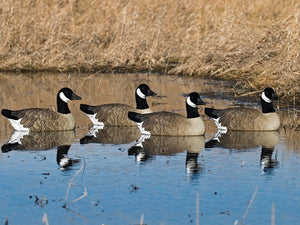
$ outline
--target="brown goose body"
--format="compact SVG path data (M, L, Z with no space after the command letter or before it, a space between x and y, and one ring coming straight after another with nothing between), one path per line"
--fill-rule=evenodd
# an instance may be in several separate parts
M15 115L20 118L22 118L20 122L20 124L22 124L24 128L27 128L31 130L29 131L55 131L70 130L74 130L75 128L75 120L72 114L63 114L56 112L53 111L49 109L39 108L28 108L30 109L26 109L15 111Z
M162 111L164 112L158 112L147 114L147 118L142 125L145 130L151 133L151 135L155 135L176 136L182 136L203 135L205 132L205 128L204 123L201 117L191 118L187 118L179 114L168 112Z
M103 122L104 125L111 126L136 126L136 124L128 118L128 111L132 111L144 114L145 113L150 113L152 112L150 108L142 110L135 109L134 107L125 104L121 104L118 103L114 104L107 104L96 106L95 105L92 112L96 113L95 118L99 121Z
M199 114L198 109L198 105L203 105L205 104L197 92L191 92L186 99L186 108L187 116L185 117L182 115L176 113L163 111L147 114L141 114L133 112L128 112L128 117L136 123L140 130L142 134L164 136L185 136L204 135L205 131L205 126L203 121Z
M144 84L140 84L135 91L136 108L125 104L116 103L99 105L94 106L85 104L80 104L80 110L85 113L90 119L94 125L99 126L135 126L135 123L128 119L128 111L132 111L140 113L150 113L152 112L147 103L146 97L150 96L154 96L157 94L151 90L148 85Z
M62 88L57 95L57 113L49 109L41 108L31 108L16 110L2 109L1 114L7 118L11 123L15 130L20 131L56 131L71 130L75 129L75 120L68 107L67 102L71 100L79 100L82 98L75 94L71 89L67 88Z
M271 131L278 130L280 126L280 119L277 113L263 113L255 109L249 108L230 108L228 109L220 110L219 117L219 123L223 126L227 127L228 130L253 131Z
M273 105L272 100L277 100L278 98L273 89L268 87L263 90L261 97L261 111L251 108L245 108L241 107L239 108L217 109L209 108L205 108L205 113L214 120L219 130L223 130L250 131L274 131L280 129L280 119L275 110Z

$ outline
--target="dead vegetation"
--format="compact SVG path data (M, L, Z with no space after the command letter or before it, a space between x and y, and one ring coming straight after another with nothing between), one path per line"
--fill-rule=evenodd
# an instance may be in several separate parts
M282 1L278 0L258 0L250 1L218 0L214 1L202 0L168 0L164 1L152 0L139 1L119 0L102 1L98 0L31 0L17 1L9 0L0 2L0 71L75 71L86 72L107 71L130 72L145 71L210 77L224 79L238 80L243 88L258 90L268 85L276 88L280 95L291 99L296 96L296 101L299 102L300 76L300 20L300 2L293 0Z

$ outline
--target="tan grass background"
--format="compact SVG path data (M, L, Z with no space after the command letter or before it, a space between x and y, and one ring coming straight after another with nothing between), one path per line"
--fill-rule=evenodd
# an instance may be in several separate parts
M296 0L214 0L106 0L1 0L0 5L0 71L77 71L86 72L107 71L112 72L116 71L123 72L152 71L170 74L179 74L201 76L237 80L241 87L249 88L255 90L268 86L273 86L284 97L295 98L299 103L300 79L300 1Z

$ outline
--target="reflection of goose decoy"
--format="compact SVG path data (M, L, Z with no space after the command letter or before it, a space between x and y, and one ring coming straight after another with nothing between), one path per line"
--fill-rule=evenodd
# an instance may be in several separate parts
M267 131L278 130L280 126L280 119L275 110L272 103L272 100L277 100L279 96L277 96L272 88L269 87L264 89L261 96L261 100L262 112L252 108L235 108L221 109L205 108L205 114L212 118L216 124L219 130L234 130L263 131Z
M75 138L75 132L72 130L68 131L48 132L31 132L28 134L24 132L15 131L9 141L1 147L2 151L3 152L7 152L13 150L47 150L55 148L56 146L63 145L71 145L73 142Z
M229 149L236 149L240 150L253 148L262 146L266 147L273 148L278 144L279 140L279 132L277 131L259 132L252 132L234 131L230 131L228 132L215 137L210 140L205 144L205 148L212 148L217 147Z
M56 161L57 159L57 163L62 169L66 169L77 164L82 160L78 159L73 159L68 157L68 150L70 149L70 145L61 145L57 147L57 156Z
M277 159L277 154L275 154L275 158L273 160L272 156L274 151L274 148L270 148L262 147L261 158L261 166L264 171L267 169L273 169L271 168L277 167L278 163L279 163Z
M136 109L133 107L125 104L121 104L117 103L94 106L83 104L80 105L80 110L87 114L90 119L94 125L101 126L107 125L114 126L135 126L135 123L128 119L127 115L129 111L135 111L141 113L150 113L152 112L147 103L146 97L157 95L149 87L149 86L145 84L140 84L137 88L135 92L136 105Z
M140 134L139 130L134 127L123 127L107 126L102 129L96 127L92 127L87 135L80 139L80 144L96 143L109 144L123 144L130 143L137 140L140 136Z
M183 152L183 151L187 151L186 163L187 169L188 167L192 170L197 168L198 166L196 162L200 152L204 147L205 140L203 136L180 136L176 137L172 136L142 136L140 140L139 140L137 144L128 149L128 155L135 155L137 161L145 161L155 155L172 155Z
M187 173L191 174L195 174L202 170L203 169L198 162L198 159L199 153L191 152L187 152L186 159L186 169Z
M205 132L205 128L204 123L198 112L198 105L203 105L205 104L197 92L191 92L186 99L186 109L187 115L186 117L182 115L176 113L170 112L165 112L165 111L146 114L141 114L134 112L129 112L128 117L135 122L136 122L142 134L148 135L177 136L186 136L203 135Z
M71 130L75 129L75 120L68 107L67 101L72 100L79 100L82 98L77 95L69 88L63 88L58 92L57 97L57 113L49 109L39 108L31 108L13 111L8 109L3 109L1 112L2 115L8 118L9 121L16 131L52 131Z

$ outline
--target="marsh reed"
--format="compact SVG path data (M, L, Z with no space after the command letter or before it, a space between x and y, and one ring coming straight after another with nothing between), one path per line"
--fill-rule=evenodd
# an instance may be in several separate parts
M296 96L296 101L299 102L300 80L300 2L295 0L255 0L251 1L219 0L214 1L204 0L146 0L142 1L134 0L26 0L22 1L9 0L0 2L0 71L50 71L111 72L141 72L141 71L211 77L215 78L237 80L241 87L253 90L258 90L268 85L276 88L280 95L290 99Z

